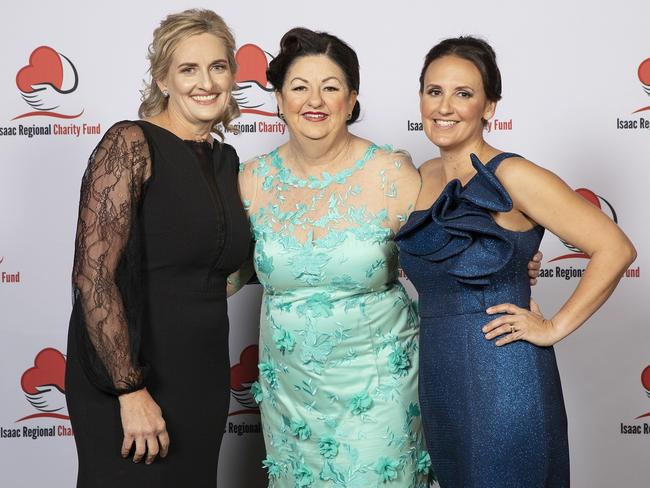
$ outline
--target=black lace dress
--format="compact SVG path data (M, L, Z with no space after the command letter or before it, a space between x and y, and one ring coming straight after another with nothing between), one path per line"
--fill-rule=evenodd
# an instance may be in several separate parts
M229 365L226 279L248 256L250 237L249 228L237 188L238 157L231 146L223 144L192 143L148 122L119 122L108 131L91 156L82 184L73 274L74 305L68 334L66 395L79 458L78 487L109 488L149 487L216 487L218 454L229 407ZM120 457L123 435L117 395L146 387L162 410L170 438L169 456L148 465Z

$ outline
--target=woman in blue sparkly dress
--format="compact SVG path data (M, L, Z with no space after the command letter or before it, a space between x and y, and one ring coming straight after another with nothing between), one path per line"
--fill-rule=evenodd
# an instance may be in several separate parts
M415 209L396 237L403 268L419 292L421 320L419 394L426 440L434 469L442 488L533 488L569 486L569 466L566 418L561 387L552 345L569 335L604 303L635 256L634 247L615 223L580 197L552 173L515 154L502 152L487 144L483 138L484 123L493 115L502 90L494 52L485 41L469 37L443 40L427 54L420 80L421 112L425 134L440 149L440 156L421 165L422 187ZM548 319L527 308L531 294L525 266L539 245L545 228L584 251L592 258L576 290L556 314Z

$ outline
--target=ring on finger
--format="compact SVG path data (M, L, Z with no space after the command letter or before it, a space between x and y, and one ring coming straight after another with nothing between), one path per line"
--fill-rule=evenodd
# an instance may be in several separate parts
M510 325L510 333L512 334L516 332L517 332L517 330L514 325Z

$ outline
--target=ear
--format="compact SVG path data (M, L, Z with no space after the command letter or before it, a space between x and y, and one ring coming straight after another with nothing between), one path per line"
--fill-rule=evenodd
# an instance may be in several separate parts
M167 87L165 80L156 80L155 82L161 92L163 92Z
M494 115L496 110L497 102L493 101L488 101L485 108L483 115L483 119L487 121L487 120L491 119Z
M350 93L348 103L348 109L347 113L352 113L353 110L358 97L358 93L356 91L352 90Z
M276 90L275 93L276 101L278 108L278 113L282 113L284 112L283 105L283 99L282 94L280 90Z

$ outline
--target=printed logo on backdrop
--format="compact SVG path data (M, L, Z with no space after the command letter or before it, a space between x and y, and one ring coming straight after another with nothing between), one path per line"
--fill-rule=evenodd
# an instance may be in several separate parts
M70 122L71 119L78 119L85 113L77 91L80 81L78 69L69 57L49 46L43 45L34 49L22 67L17 67L15 78L17 93L25 103L26 111L10 118L10 121L21 121L15 125L0 127L0 136L25 136L30 139L36 136L66 136L97 135L101 133L100 124ZM61 119L57 122L43 122L52 119Z
M3 263L5 263L5 256L0 256L0 286L9 285L16 285L21 283L21 278L20 271L15 269L4 269Z
M620 422L620 434L629 435L650 435L650 423L646 420L641 419L650 419L650 411L639 415L634 419L638 423L628 423ZM650 407L650 364L641 372L641 385L645 394L644 396L649 400L649 409Z
M236 81L238 88L233 91L233 97L239 105L241 113L247 115L244 120L233 124L242 134L255 133L278 133L284 135L286 128L285 124L278 118L277 105L273 88L268 81L266 74L269 62L273 59L272 55L258 46L250 43L242 46L238 49L235 56L238 67Z
M226 428L226 432L240 436L247 434L261 432L261 425L259 419L259 409L253 395L251 390L252 386L258 379L258 347L256 344L245 347L241 352L239 362L231 367L230 377L231 389L231 404L229 414L229 419ZM241 420L230 420L233 417L238 417L242 415L256 415L256 420L252 423Z
M505 119L491 118L493 119L488 120L484 128L486 132L490 133L505 132L513 130L513 118ZM409 119L407 122L407 132L418 131L423 131L423 123L420 121L413 121Z
M72 429L69 424L69 417L65 401L65 385L64 381L66 362L65 356L55 348L45 348L36 354L32 365L25 370L20 379L20 386L25 399L25 413L14 421L12 425L0 426L0 439L16 439L20 438L36 440L40 438L59 437L69 437L73 435Z
M643 130L650 131L650 125L650 101L650 57L640 63L637 70L637 74L640 85L639 94L644 93L649 98L645 98L645 105L632 111L632 114L641 114L634 118L617 118L616 123L617 130Z
M586 262L589 258L589 256L569 243L561 240L562 244L571 252L561 254L548 260L547 263L556 263L552 266L544 267L540 270L539 278L557 278L566 280L577 279L581 278L586 268ZM618 223L618 216L612 204L602 196L587 188L579 188L574 191L590 203L603 212L616 223ZM627 270L624 276L627 278L640 278L640 265Z
M73 93L77 90L79 79L76 68L69 58L48 46L40 46L33 51L29 57L28 64L20 69L16 75L16 84L24 100L31 110L13 118L15 119L37 116L43 116L67 119L79 118L83 113L83 108L77 113L77 109L70 106L74 103Z

